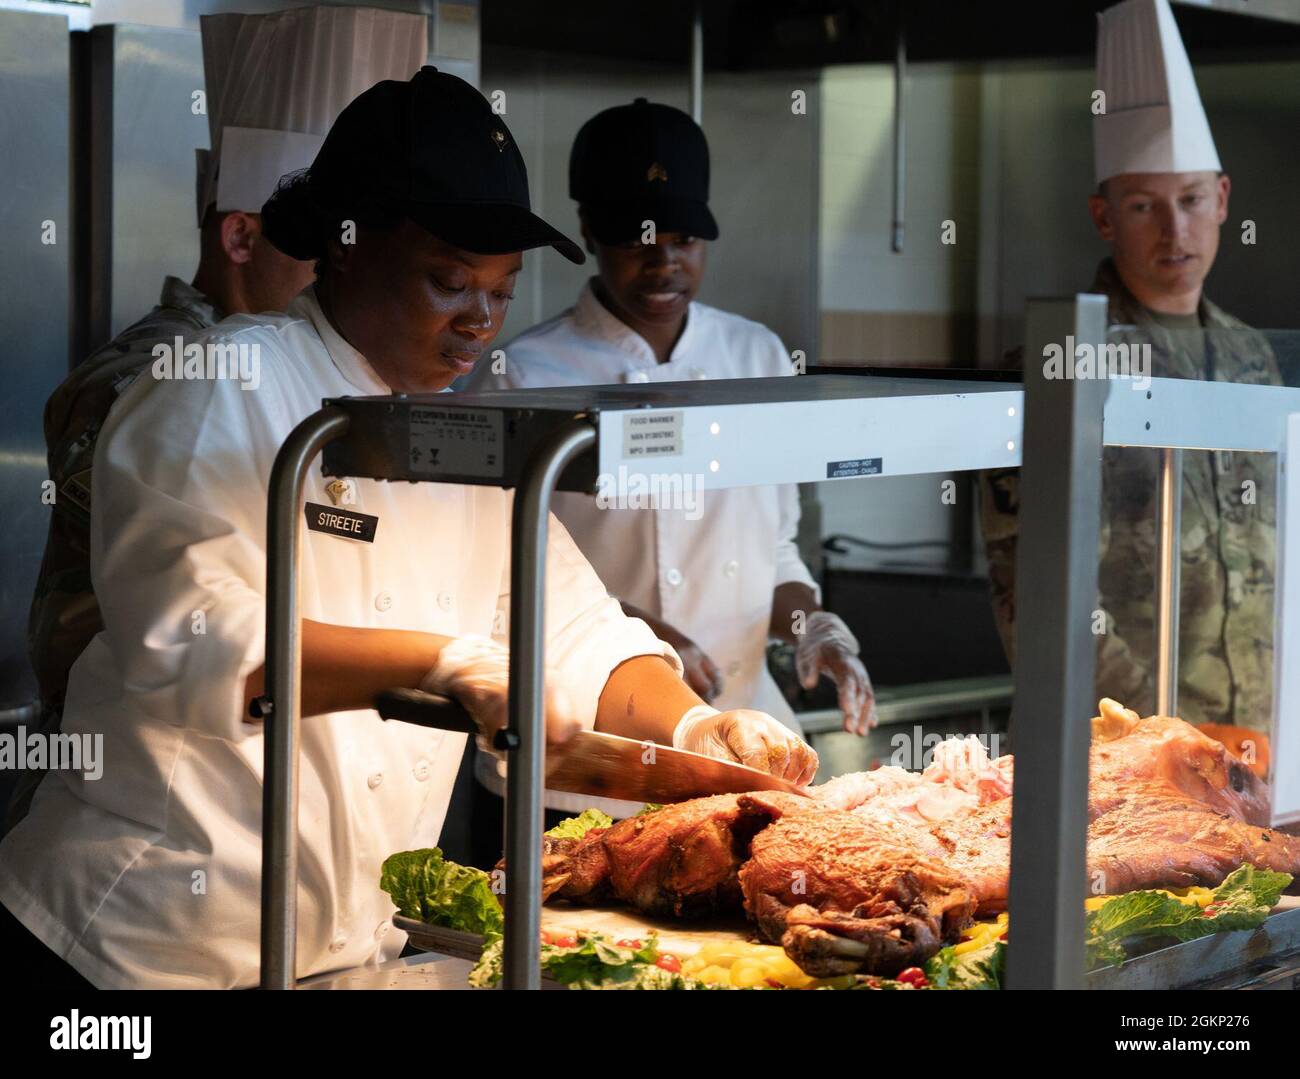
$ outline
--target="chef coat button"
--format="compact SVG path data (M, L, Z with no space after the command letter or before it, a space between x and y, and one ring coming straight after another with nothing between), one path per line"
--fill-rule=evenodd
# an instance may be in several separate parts
M382 612L391 609L393 598L389 592L382 592L376 595L374 602L376 609Z
M437 595L437 604L440 609L444 611L448 611L452 608L454 600L452 594L444 592Z
M386 922L379 924L374 933L374 937L376 941L381 940L386 935L390 928L390 923Z
M382 773L374 773L368 777L367 782L369 788L373 790L380 786L383 780L383 776Z
M739 675L741 669L741 665L739 661L733 661L726 667L726 674L730 677L735 677Z
M726 562L724 566L724 572L727 577L734 577L738 574L739 565L737 560L733 559Z
M629 373L627 377L629 383L645 383L649 381L649 375L644 371L637 370Z
M421 759L416 764L413 769L413 773L417 781L426 781L430 773L430 765L427 760Z
M670 568L666 574L666 579L669 585L676 587L682 583L683 578L681 572L675 568Z
M333 953L341 952L346 946L347 940L346 936L340 935L333 940L329 946L329 950Z

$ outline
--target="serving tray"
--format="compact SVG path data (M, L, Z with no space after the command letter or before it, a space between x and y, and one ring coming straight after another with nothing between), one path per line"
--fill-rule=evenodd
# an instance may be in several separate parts
M1300 896L1285 896L1260 929L1217 934L1163 947L1152 947L1129 958L1121 967L1100 968L1087 974L1086 984L1089 989L1158 989L1187 988L1228 978L1235 983L1262 977L1300 952ZM656 932L661 949L684 958L693 955L707 942L755 940L754 928L738 918L719 918L688 924L648 917L620 906L580 907L559 903L542 908L542 926L549 932L566 929L602 932L616 939L641 937ZM480 935L431 925L394 914L393 925L407 933L411 944L418 949L478 961L484 942ZM543 978L546 988L564 988Z

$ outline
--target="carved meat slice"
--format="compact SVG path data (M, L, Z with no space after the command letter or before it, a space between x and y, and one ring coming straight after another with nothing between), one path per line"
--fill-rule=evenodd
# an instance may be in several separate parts
M923 825L973 811L982 805L1007 797L1011 794L1012 762L1009 756L991 759L986 749L976 736L941 741L931 752L931 762L920 772L909 772L897 766L887 766L864 772L841 775L811 789L811 793L822 806L854 811L873 818L889 818L905 829L910 823Z

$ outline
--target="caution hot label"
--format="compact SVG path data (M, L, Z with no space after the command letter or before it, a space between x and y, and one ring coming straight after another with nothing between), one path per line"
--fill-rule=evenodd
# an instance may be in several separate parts
M855 477L870 475L878 475L882 473L882 457L864 458L841 461L832 461L826 463L826 475L827 479Z

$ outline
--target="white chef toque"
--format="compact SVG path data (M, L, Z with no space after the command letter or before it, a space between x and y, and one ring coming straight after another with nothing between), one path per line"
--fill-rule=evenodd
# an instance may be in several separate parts
M259 212L283 175L310 166L336 116L360 93L383 79L408 81L426 62L429 23L424 15L360 7L314 6L264 14L222 14L200 17L211 151L198 150L197 210L200 226L207 208L215 204L218 211Z
M1097 88L1105 93L1105 111L1093 119L1095 176L1098 183L1123 173L1175 173L1222 169L1210 129L1168 0L1126 0L1099 13L1096 74Z

